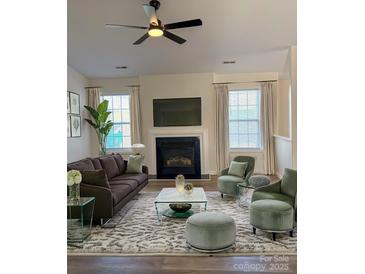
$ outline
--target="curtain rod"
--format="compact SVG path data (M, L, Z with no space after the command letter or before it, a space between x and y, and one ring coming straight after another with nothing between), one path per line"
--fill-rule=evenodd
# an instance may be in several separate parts
M140 85L126 85L128 86L124 86L127 87L140 87Z
M99 86L90 86L88 87L84 87L85 89L90 88L103 88Z
M213 85L218 84L233 84L248 83L255 83L270 82L276 82L279 80L263 80L261 81L249 81L233 82L226 82L212 83Z

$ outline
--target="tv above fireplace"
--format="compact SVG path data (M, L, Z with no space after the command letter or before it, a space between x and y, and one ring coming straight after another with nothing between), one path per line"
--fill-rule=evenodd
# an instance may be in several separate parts
M154 126L157 127L184 126L199 126L202 124L201 119L201 97L196 97L194 98L182 98L160 99L153 99L153 110Z

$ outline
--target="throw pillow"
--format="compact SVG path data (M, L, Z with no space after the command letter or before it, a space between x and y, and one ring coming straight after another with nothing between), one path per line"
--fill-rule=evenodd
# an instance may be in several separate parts
M127 173L142 173L142 163L143 159L142 155L130 155L128 159L127 167L126 172Z
M82 176L82 183L98 186L108 188L110 188L110 186L106 173L103 169L99 169L101 170L85 171L80 171Z
M248 162L240 162L232 161L230 164L229 170L228 171L228 175L231 175L239 177L244 178L245 172L248 166Z

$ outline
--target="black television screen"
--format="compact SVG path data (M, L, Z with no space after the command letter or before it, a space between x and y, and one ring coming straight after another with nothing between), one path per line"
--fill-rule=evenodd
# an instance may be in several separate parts
M165 99L153 99L153 110L154 126L157 127L180 126L201 126L201 98L197 97L198 98L187 98Z

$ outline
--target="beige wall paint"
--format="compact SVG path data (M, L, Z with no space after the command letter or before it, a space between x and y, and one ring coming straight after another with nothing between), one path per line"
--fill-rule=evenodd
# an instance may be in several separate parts
M295 46L291 46L290 53L290 66L291 88L291 129L292 149L292 168L297 169L297 47Z
M87 100L88 100L86 92L84 88L88 85L88 80L81 74L77 71L72 68L73 67L67 66L67 90L74 92L80 95L81 124L81 137L67 138L67 163L74 161L80 160L81 158L90 157L91 155L90 127L84 120L85 117L87 117L87 113L83 107L83 105L87 104Z

